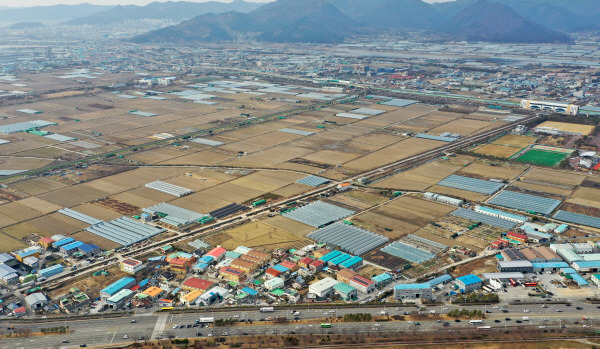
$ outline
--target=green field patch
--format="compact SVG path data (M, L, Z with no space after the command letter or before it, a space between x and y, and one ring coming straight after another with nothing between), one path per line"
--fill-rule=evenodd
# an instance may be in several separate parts
M535 165L548 166L554 166L570 155L563 152L554 152L532 149L517 158L516 161Z

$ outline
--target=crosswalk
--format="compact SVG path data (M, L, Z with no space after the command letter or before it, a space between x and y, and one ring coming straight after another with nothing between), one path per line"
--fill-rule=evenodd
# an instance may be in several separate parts
M158 336L162 336L164 330L170 316L169 314L165 314L159 316L156 323L152 333L151 338L157 338Z

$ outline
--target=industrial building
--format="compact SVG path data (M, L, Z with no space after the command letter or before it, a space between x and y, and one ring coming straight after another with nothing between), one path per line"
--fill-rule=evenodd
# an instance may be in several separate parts
M339 282L329 277L320 280L314 283L309 286L309 293L315 294L317 297L324 298L328 297L333 291L334 286Z
M140 261L135 259L129 258L122 260L120 264L120 269L125 272L131 274L135 274L140 271L145 267L143 263L143 262Z
M42 308L47 305L48 305L49 301L48 300L44 294L40 292L36 292L29 295L25 297L25 302L29 307L31 309L35 311L36 310Z
M511 272L532 273L533 271L533 266L531 262L527 260L516 260L512 261L498 261L497 268L499 272Z
M564 262L543 262L541 263L532 263L533 271L536 272L543 272L550 271L555 272L564 268L568 268L568 264Z
M518 215L503 211L483 206L477 205L474 207L474 211L477 212L500 218L518 223L523 223L527 222L531 219L524 216Z
M521 100L521 107L524 109L539 111L550 112L554 112L574 116L578 115L579 111L579 107L578 105L560 102L543 101L525 100Z
M394 299L401 301L405 299L419 299L432 300L433 296L431 288L428 283L420 283L418 284L399 284L394 287Z
M346 301L353 300L357 298L357 289L343 282L338 282L333 288L335 293L341 297L339 298L341 298Z
M479 289L483 286L483 281L477 276L472 274L468 274L457 278L455 280L456 284L459 288L461 290L464 292L468 292L473 291Z
M103 298L108 298L118 293L119 291L133 287L136 283L135 279L131 277L124 277L110 285L100 291L100 296Z
M47 278L60 273L63 272L63 265L61 264L56 264L54 265L38 271L38 276L41 277L45 277Z
M134 292L127 288L124 288L110 297L106 299L106 303L111 307L114 309L119 309L123 307L133 296Z
M276 289L283 288L285 284L285 282L282 278L276 277L273 278L264 282L264 286L267 290L272 291Z
M366 294L371 292L374 291L376 286L374 282L363 277L359 275L356 275L349 279L349 284L354 287L360 292Z
M454 198L429 192L427 192L423 194L423 198L430 200L435 201L454 206L458 206L459 207L463 205L464 204L464 200Z

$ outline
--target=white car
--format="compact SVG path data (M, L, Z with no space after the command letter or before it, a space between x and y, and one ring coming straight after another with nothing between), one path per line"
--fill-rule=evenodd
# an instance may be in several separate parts
M121 338L124 339L128 339L129 338L128 335L125 335Z
M233 318L238 318L241 316L237 315L234 315Z
M541 329L543 329L547 327L543 325L539 325L541 326L537 326Z
M531 311L527 309L526 309L522 311L525 313L529 313Z
M175 325L174 324L173 329L177 329L179 326L180 325Z

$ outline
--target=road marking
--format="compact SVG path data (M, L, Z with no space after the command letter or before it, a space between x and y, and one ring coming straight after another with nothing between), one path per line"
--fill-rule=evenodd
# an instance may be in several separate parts
M155 338L162 334L164 330L165 326L170 315L159 315L158 318L151 336L150 339Z
M116 329L112 337L110 344L112 344L116 335L117 332Z

